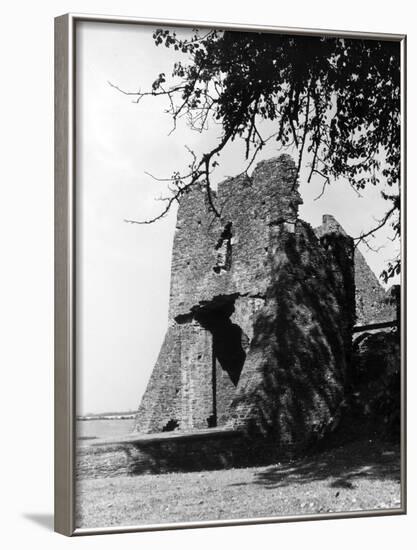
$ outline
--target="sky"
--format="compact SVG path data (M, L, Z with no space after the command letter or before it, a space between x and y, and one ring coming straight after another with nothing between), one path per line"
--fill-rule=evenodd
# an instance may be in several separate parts
M152 37L154 27L109 23L79 22L77 26L76 153L77 238L76 307L76 375L77 414L133 410L137 408L157 357L167 326L172 239L175 227L175 210L159 222L149 225L126 224L125 219L144 220L160 212L162 203L156 199L166 195L166 186L145 173L164 179L189 164L190 158L186 145L198 153L213 147L219 134L219 126L202 133L191 131L182 119L172 134L172 119L164 111L168 106L164 99L146 98L138 104L111 86L110 82L124 90L133 91L149 89L156 76L163 71L168 74L179 55L170 49L155 46ZM359 195L344 182L332 182L320 199L315 200L322 190L322 180L318 177L307 184L308 172L300 172L300 190L304 203L300 208L300 217L315 226L319 225L323 214L332 214L353 237L373 227L386 211L387 205L377 188L372 187ZM360 248L373 271L379 275L388 260L395 257L398 245L389 241L387 230L382 229L371 243L379 252L373 252L362 244ZM215 183L242 172L244 145L236 142L227 148L212 178ZM258 161L279 155L277 143L272 140L258 157Z

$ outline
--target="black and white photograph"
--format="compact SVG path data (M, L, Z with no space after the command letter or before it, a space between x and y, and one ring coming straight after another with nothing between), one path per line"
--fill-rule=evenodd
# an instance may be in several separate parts
M75 528L80 530L171 527L405 513L404 464L403 251L402 45L399 37L249 28L101 21L84 19L75 24L75 253Z

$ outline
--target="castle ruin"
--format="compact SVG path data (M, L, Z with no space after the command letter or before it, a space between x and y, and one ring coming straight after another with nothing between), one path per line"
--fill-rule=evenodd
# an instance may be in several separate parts
M295 164L289 155L282 156L258 163L250 178L246 173L220 183L214 199L220 218L210 208L205 188L196 186L181 198L173 247L168 330L135 420L135 431L145 435L165 432L192 433L215 428L243 434L247 441L263 441L276 450L298 452L332 428L343 398L349 363L354 325L394 319L396 311L385 301L385 292L348 235L332 216L324 216L322 225L315 230L297 215L302 200L297 188Z

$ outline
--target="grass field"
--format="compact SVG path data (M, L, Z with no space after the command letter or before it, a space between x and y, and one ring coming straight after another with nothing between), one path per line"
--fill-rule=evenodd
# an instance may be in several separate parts
M191 473L182 473L82 480L77 485L77 527L93 527L250 518L334 512L400 508L400 465L399 450L397 446L367 441L361 441L299 460L262 467Z

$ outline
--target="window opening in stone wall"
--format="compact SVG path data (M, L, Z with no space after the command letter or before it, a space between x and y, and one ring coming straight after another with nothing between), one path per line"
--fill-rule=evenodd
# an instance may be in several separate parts
M216 253L216 264L212 269L217 273L221 273L222 271L226 271L230 270L231 266L232 256L232 222L228 222L225 226L223 231L215 247Z

